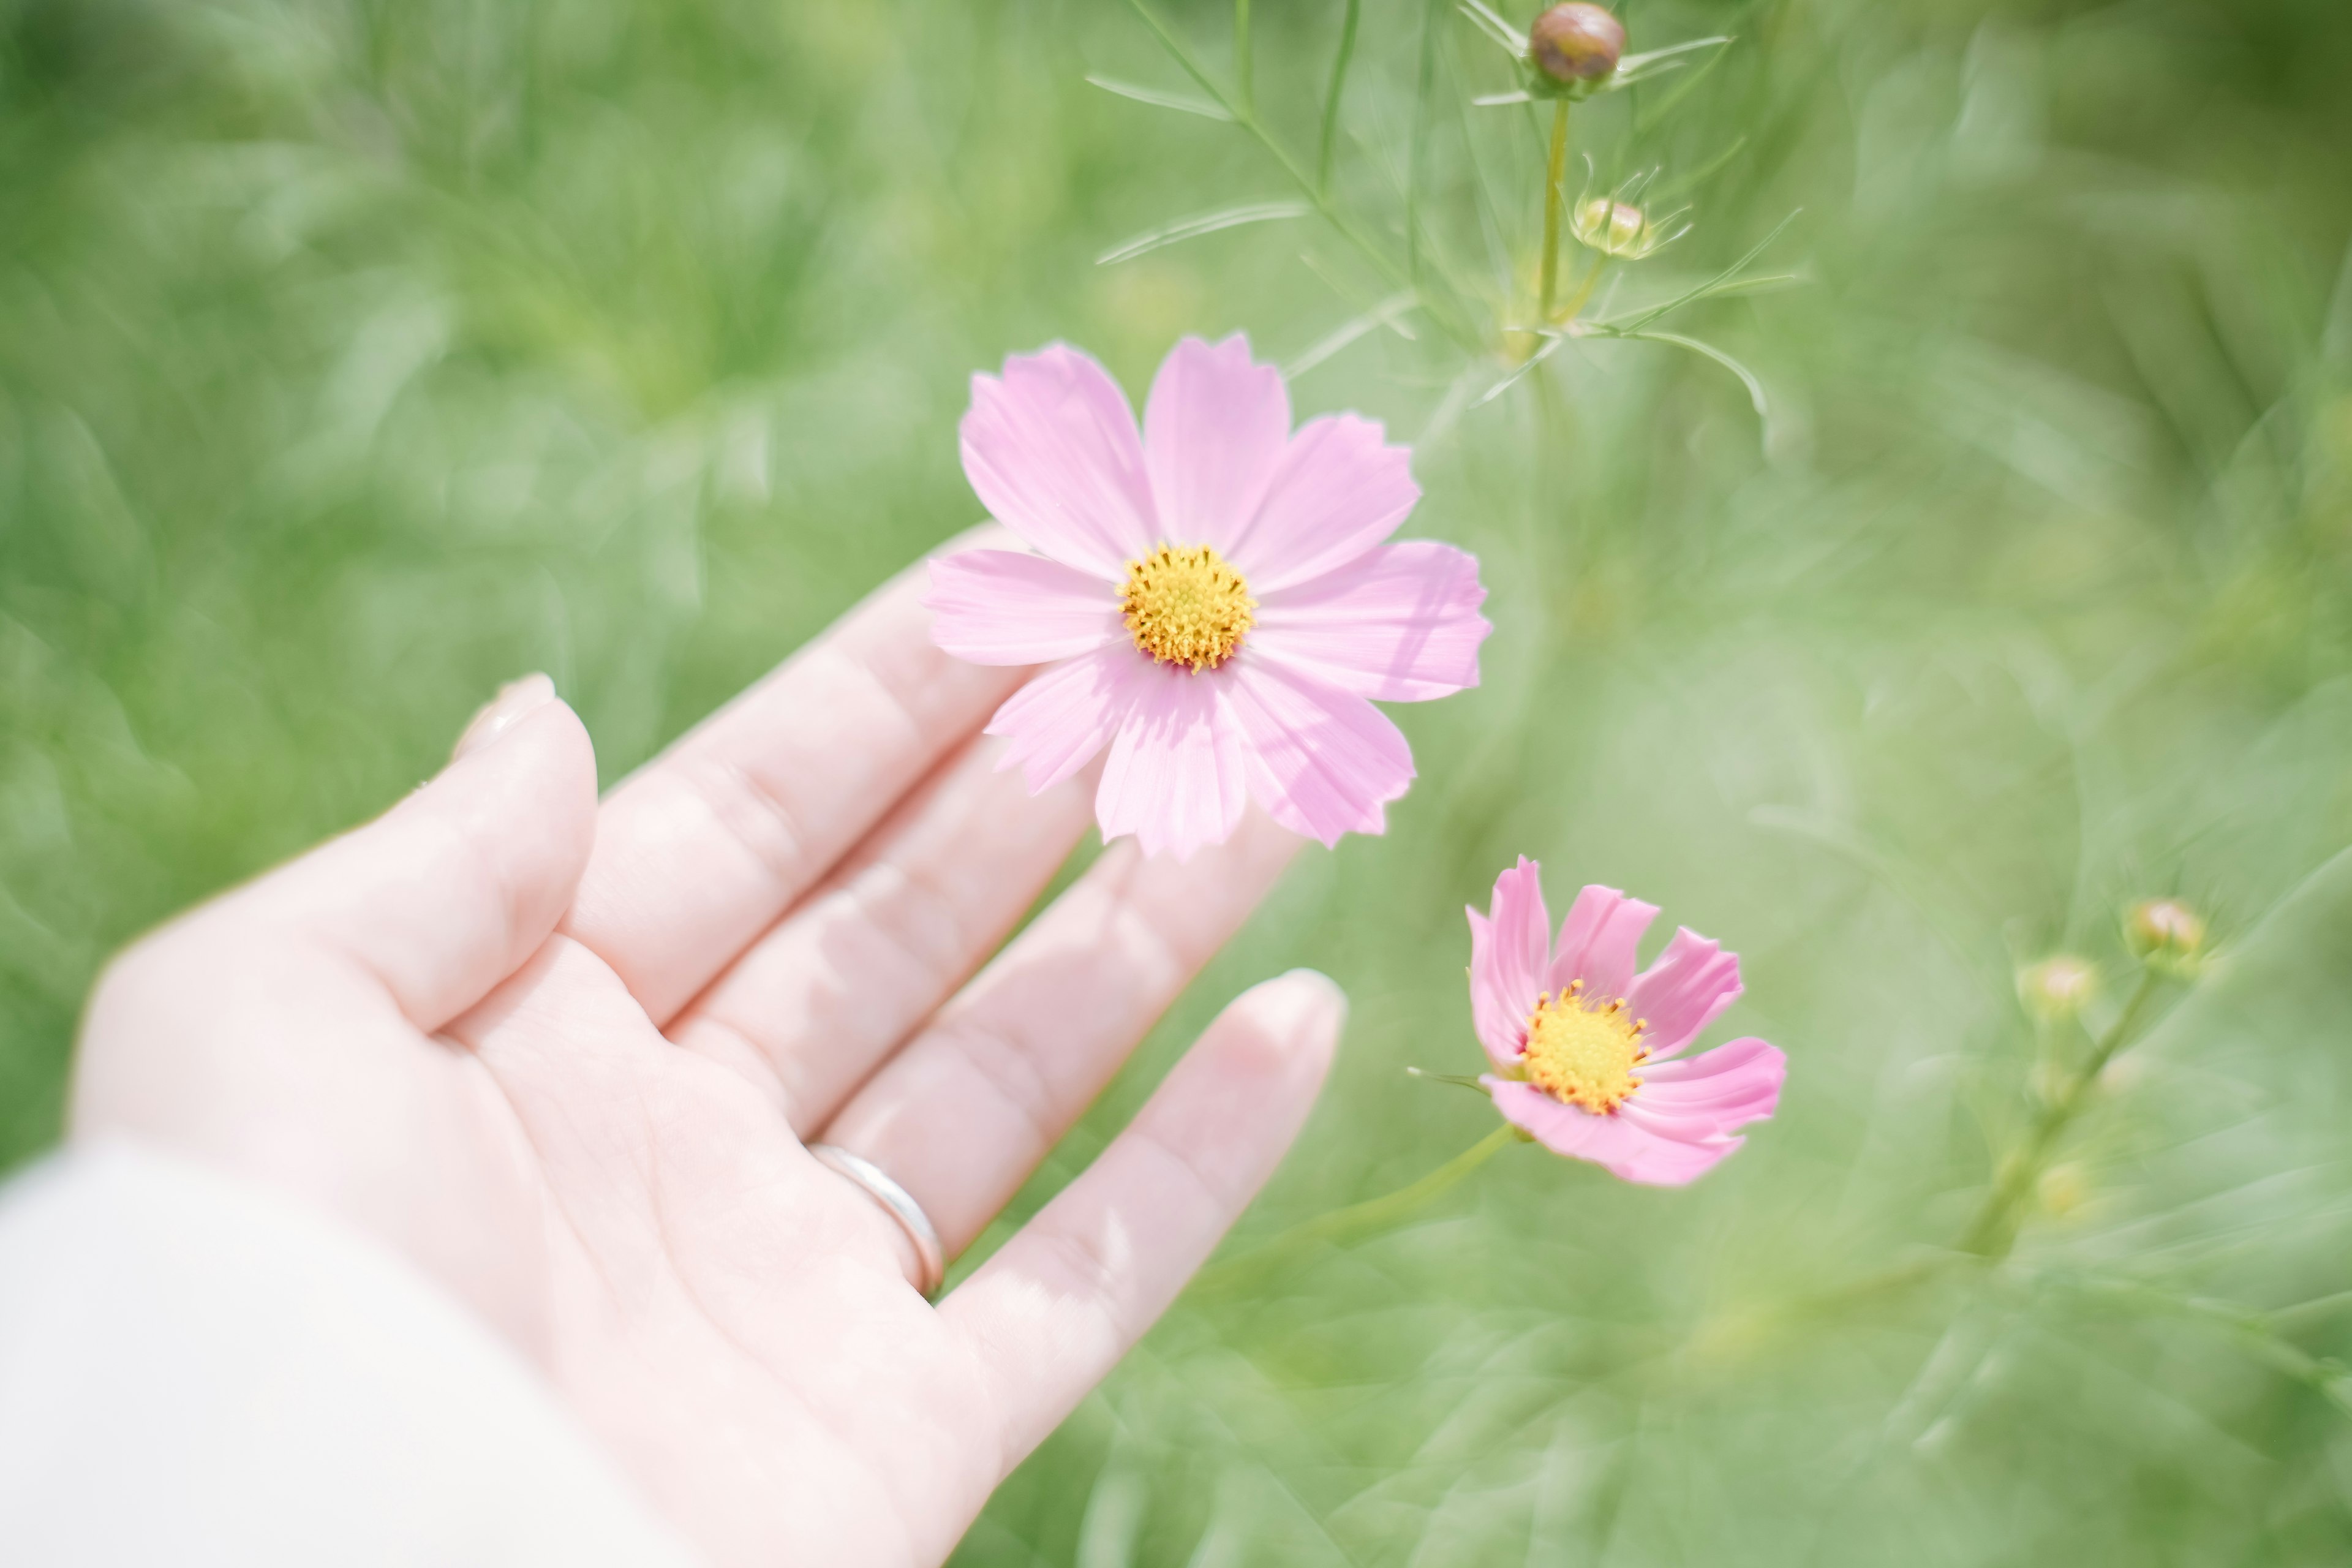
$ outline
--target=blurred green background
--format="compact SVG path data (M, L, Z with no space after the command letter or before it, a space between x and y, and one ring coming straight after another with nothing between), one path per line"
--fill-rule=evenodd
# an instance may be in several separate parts
M1721 367L1667 344L1576 342L1483 405L1509 366L1402 315L1298 376L1301 412L1359 406L1416 444L1421 532L1480 552L1496 625L1478 691L1398 713L1423 769L1386 837L1311 854L1024 1197L1024 1212L1102 1145L1220 997L1293 963L1332 972L1357 1009L1331 1092L1237 1246L1417 1178L1488 1130L1484 1104L1401 1069L1472 1070L1461 910L1518 851L1544 858L1558 909L1580 880L1622 884L1743 952L1749 994L1724 1024L1788 1048L1783 1113L1698 1187L1651 1192L1516 1147L1399 1229L1350 1246L1297 1245L1242 1288L1196 1293L1002 1492L961 1551L968 1564L2338 1563L2351 1555L2352 985L2352 10L2336 0L1627 0L1634 48L1732 32L1721 63L1577 111L1600 185L1655 166L1697 227L1619 282L1625 301L1693 284L1798 214L1760 264L1800 280L1676 320L1759 375L1767 418ZM425 775L500 679L545 668L585 717L614 779L977 511L954 455L967 374L1056 336L1090 347L1137 393L1176 335L1244 329L1270 357L1307 357L1387 287L1317 220L1254 224L1099 266L1096 256L1179 217L1297 194L1240 129L1108 94L1087 74L1192 91L1132 12L1108 0L0 0L0 1159L24 1161L54 1139L76 1011L105 952L171 911L375 811ZM1339 125L1336 190L1376 245L1401 259L1408 190L1423 263L1494 326L1530 266L1542 148L1528 110L1466 107L1511 85L1507 61L1444 0L1367 0ZM1940 1263L2082 1037L2020 1010L2015 969L2063 947L2107 967L2100 1028L2129 983L2116 914L2147 893L2186 896L2211 918L2221 956L2068 1129L2014 1252L1996 1268ZM1343 0L1257 0L1256 92L1269 127L1310 163ZM1196 4L1166 14L1223 79L1231 13Z

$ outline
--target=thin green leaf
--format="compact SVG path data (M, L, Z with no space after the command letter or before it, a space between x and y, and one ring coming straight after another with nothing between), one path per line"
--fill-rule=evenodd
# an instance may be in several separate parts
M1475 98L1471 100L1473 107L1496 107L1528 103L1533 101L1532 94L1523 90L1485 95Z
M1622 85L1630 80L1638 80L1643 73L1654 70L1662 62L1701 49L1720 47L1735 41L1732 36L1725 35L1704 37L1656 49L1622 57L1614 74L1610 79L1612 83Z
M1485 34L1518 61L1526 60L1526 42L1524 37L1507 21L1480 0L1462 0L1459 9Z
M1332 160L1340 105L1352 55L1360 18L1360 0L1346 0L1341 34L1326 97L1319 140L1318 165L1318 186L1327 193L1329 189Z
M1670 201L1695 188L1727 165L1746 147L1748 138L1744 134L1738 137L1720 153L1697 168L1654 188L1650 194L1654 202Z
M1480 155L1480 140L1474 131L1466 102L1458 90L1448 95L1453 107L1455 130L1466 154L1481 235L1485 241L1491 281L1498 299L1509 298L1512 259L1501 206L1495 193L1489 167L1491 161ZM1459 46L1450 37L1447 47L1447 63L1450 78L1458 84L1463 74ZM1457 294L1464 292L1461 283L1449 276L1448 282Z
M1232 102L1164 20L1145 0L1129 0L1130 6L1147 25L1166 51L1232 118L1240 119Z
M1401 313L1383 315L1386 301L1368 301L1361 293L1337 274L1327 262L1310 250L1300 254L1300 261L1345 304L1353 308L1357 314L1380 318L1380 323L1406 342L1419 342L1418 337ZM1405 290L1402 296L1420 308L1428 309L1427 303L1411 290Z
M1162 247L1229 228L1255 223L1293 219L1308 216L1313 210L1309 204L1294 200L1238 205L1201 215L1141 235L1097 257L1097 265L1109 265L1128 260Z
M1400 291L1371 310L1354 317L1281 368L1286 380L1295 379L1331 358L1360 339L1391 323L1391 318L1412 309L1416 301L1414 294Z
M1635 331L1679 308L1722 289L1769 247L1799 215L1792 211L1778 226L1734 263L1712 278L1683 294L1624 318L1593 322L1594 327L1621 334Z
M1253 55L1251 34L1251 0L1234 0L1234 47L1237 98L1244 110L1254 109Z
M1485 393L1468 405L1473 408L1483 406L1499 397L1535 370L1559 350L1567 340L1566 335L1556 332L1544 332L1544 344L1520 365L1498 380Z
M1707 290L1701 299L1743 297L1757 294L1775 292L1804 283L1806 279L1803 275L1796 273L1778 273L1729 280Z
M1761 383L1755 374L1731 355L1699 340L1666 332L1627 331L1612 335L1628 340L1655 342L1679 346L1715 361L1737 376L1748 391L1753 407L1759 419L1769 420L1769 408Z
M1636 115L1635 127L1637 134L1649 132L1682 104L1721 62L1728 58L1728 50L1722 48L1677 83L1663 100L1645 107Z
M1205 100L1096 75L1084 78L1089 84L1118 96L1148 105L1183 112L1223 122L1233 122L1234 116L1222 105Z

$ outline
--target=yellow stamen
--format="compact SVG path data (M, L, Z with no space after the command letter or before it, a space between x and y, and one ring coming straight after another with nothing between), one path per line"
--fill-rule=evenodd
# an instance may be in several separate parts
M1648 1021L1632 1017L1622 998L1587 1007L1582 999L1583 982L1578 980L1555 1000L1549 992L1543 993L1529 1021L1522 1064L1525 1079L1557 1100L1598 1113L1610 1113L1633 1094L1641 1083L1632 1073L1648 1051L1641 1038Z
M1244 578L1210 546L1179 547L1163 543L1142 560L1129 563L1128 579L1118 593L1126 623L1139 650L1162 662L1213 669L1233 655L1253 625L1256 602L1249 596Z

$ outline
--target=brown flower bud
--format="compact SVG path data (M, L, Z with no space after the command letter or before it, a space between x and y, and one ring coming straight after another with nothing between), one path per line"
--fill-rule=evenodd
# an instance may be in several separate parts
M1549 7L1537 17L1529 33L1529 54L1539 68L1555 80L1570 83L1597 80L1615 70L1627 42L1623 25L1602 5L1573 0Z

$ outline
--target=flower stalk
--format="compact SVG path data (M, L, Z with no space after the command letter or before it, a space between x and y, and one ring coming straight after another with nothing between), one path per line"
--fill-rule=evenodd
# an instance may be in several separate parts
M1539 262L1538 319L1547 325L1552 324L1557 282L1560 222L1563 206L1570 105L1565 98L1555 100L1549 142L1543 212L1542 247Z
M1456 1156L1406 1186L1388 1194L1328 1212L1286 1229L1237 1257L1202 1271L1196 1279L1195 1290L1215 1292L1255 1280L1266 1270L1296 1258L1301 1247L1313 1243L1346 1246L1395 1226L1455 1187L1504 1148L1528 1140L1515 1128L1504 1123Z
M2084 1062L2057 1086L2036 1117L2023 1144L2005 1162L1992 1189L1958 1242L1958 1250L1995 1261L2006 1257L2014 1245L2025 1201L2037 1191L2046 1163L2063 1133L2084 1107L2093 1087L2110 1060L2134 1040L2163 976L2158 967L2145 967L2135 990Z

